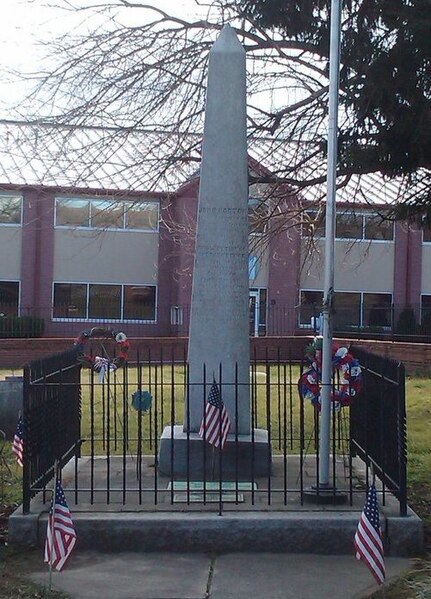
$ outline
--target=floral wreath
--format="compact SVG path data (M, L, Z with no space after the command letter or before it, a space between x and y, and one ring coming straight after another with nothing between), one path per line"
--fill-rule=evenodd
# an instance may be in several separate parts
M340 374L335 380L335 388L331 395L331 399L334 411L338 411L343 407L351 405L362 389L362 374L360 365L358 359L354 358L347 348L333 343L332 364L333 372ZM320 409L321 399L322 349L322 337L316 337L313 341L306 349L306 359L309 365L307 369L302 374L298 382L298 387L300 395L303 399L310 400L315 407Z
M84 366L98 372L103 376L109 370L114 371L119 367L124 365L127 361L130 344L125 333L103 328L94 327L88 331L83 331L74 342L76 348L79 362ZM95 338L114 339L119 349L119 355L112 359L108 357L93 356L85 353L86 346L90 338Z

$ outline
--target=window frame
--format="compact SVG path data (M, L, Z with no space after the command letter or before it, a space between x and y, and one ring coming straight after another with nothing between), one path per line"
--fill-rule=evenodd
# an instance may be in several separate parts
M119 322L129 324L156 324L158 311L158 286L154 284L136 283L116 283L112 282L106 283L99 282L59 281L53 281L52 286L52 299L51 318L53 322L74 322L117 323ZM55 306L54 302L55 296L55 285L76 285L85 286L86 290L85 305L85 316L54 316ZM93 317L89 316L90 300L90 286L96 286L98 285L108 287L120 287L120 316L117 318L109 318ZM132 318L123 318L124 314L125 298L125 287L149 287L154 288L154 319Z
M19 200L20 206L20 218L19 222L14 223L12 222L8 222L4 223L0 221L0 227L21 227L22 229L23 223L23 195L18 193L0 192L0 200L3 198L15 198Z
M120 201L112 197L82 196L55 196L55 204L54 227L58 229L74 230L93 231L107 231L111 232L115 231L149 233L158 233L160 225L160 201L157 199L140 199L122 198ZM88 217L88 225L59 224L57 221L57 206L60 201L77 201L88 202L89 206ZM135 204L155 206L157 215L155 228L139 228L127 226L127 210L129 206ZM96 217L96 206L104 203L122 207L121 226L94 226L93 221Z
M268 327L268 291L267 287L253 286L249 288L249 298L251 293L256 293L258 296L259 309L258 312L258 320L257 324L258 334L259 337L266 336Z
M347 294L348 293L360 295L360 324L358 325L353 324L347 326L352 326L365 331L373 326L365 324L364 297L366 295L375 295L390 296L390 308L392 311L393 301L393 292L383 291L385 292L373 291L340 290L336 290L334 294L341 293ZM301 329L312 329L313 327L311 322L306 324L300 322L301 312L301 292L309 292L322 293L322 298L324 291L316 289L299 288L299 294L298 307L299 311L297 319L297 326ZM393 327L392 321L389 325L385 326L374 325L385 331L391 331Z
M361 230L361 237L339 237L336 230L337 220L335 220L335 225L334 236L336 241L347 241L356 242L361 241L365 242L388 243L393 243L395 239L394 223L392 223L392 235L390 239L378 239L366 237L366 226L368 218L378 218L379 214L368 211L362 212L360 211L356 212L352 210L336 210L336 219L340 216L353 216L361 220L360 226ZM316 238L321 240L325 239L325 226L323 221L320 235L319 233L319 228L315 233ZM311 235L306 233L306 223L301 223L301 238L304 239L310 238ZM306 209L304 213L317 216L319 210L313 209Z
M316 237L316 239L325 239L325 221L323 220L320 226L314 234ZM301 223L301 239L308 239L312 237L312 235L306 233L307 225L303 220ZM317 216L319 212L317 209L307 209L303 212L308 215L312 215ZM321 230L321 234L318 234L319 230Z
M15 316L19 317L21 313L21 280L13 279L0 279L0 284L5 283L10 283L17 284L18 288L17 299L16 309L16 313L11 316ZM11 315L10 314L5 314L6 317ZM0 313L3 313L1 309ZM1 303L0 301L0 305L1 307Z
M378 243L393 243L395 239L394 223L392 221L392 235L390 239L379 239L368 237L366 235L366 224L368 218L378 218L379 214L368 211L363 212L347 211L336 211L336 217L346 215L352 215L362 220L361 225L362 237L338 237L335 229L335 239L342 241L353 241L355 242L360 241Z
M431 293L421 293L420 304L420 324L422 325L425 323L423 322L424 316L424 305L423 298L425 297L430 298L430 305L431 303ZM430 313L431 311L431 304L430 306Z

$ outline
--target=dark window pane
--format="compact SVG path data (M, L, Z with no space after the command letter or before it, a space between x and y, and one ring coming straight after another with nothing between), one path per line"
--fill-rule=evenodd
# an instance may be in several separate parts
M97 228L124 228L124 223L123 219L124 211L124 204L121 202L117 202L110 200L93 200L91 203L91 226Z
M431 295L422 295L421 302L421 323L427 327L424 331L426 334L431 334Z
M319 291L300 291L300 316L299 321L301 325L311 325L312 319L319 316L321 312L322 303L323 299L323 292Z
M0 224L21 224L21 214L22 200L20 196L12 196L7 195L3 196L0 196Z
M423 241L426 242L431 242L431 228L425 228L423 231Z
M55 283L54 286L54 295L53 318L86 318L87 292L87 285L81 284Z
M89 318L106 319L117 319L121 318L121 285L107 285L89 284Z
M56 225L67 226L89 227L89 201L84 199L56 199Z
M302 227L302 236L304 237L325 238L325 221L322 215L315 211L305 211L304 215Z
M130 202L125 204L126 216L126 228L131 229L147 230L152 231L157 230L159 218L159 204L156 202L138 202L134 203Z
M18 315L19 291L19 282L0 281L0 315L9 316L14 316Z
M392 298L391 294L375 293L364 293L363 300L363 307L364 325L371 327L387 327L391 326L391 310Z
M343 214L336 214L336 238L355 239L362 239L362 216L350 213Z
M343 330L344 328L359 327L361 323L361 297L360 293L336 292L335 295L335 300L334 329L337 330Z
M393 222L385 219L377 215L370 216L366 214L365 219L365 239L372 240L393 240Z
M124 319L143 320L155 321L155 316L156 286L124 286Z

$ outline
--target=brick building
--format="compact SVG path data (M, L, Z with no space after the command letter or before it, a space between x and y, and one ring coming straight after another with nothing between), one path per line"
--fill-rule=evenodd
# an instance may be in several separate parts
M193 263L193 250L199 179L193 170L176 171L176 176L164 188L155 189L149 172L140 173L131 151L125 153L125 145L104 154L94 141L99 134L96 130L80 131L91 142L88 156L73 145L79 135L74 131L68 134L69 151L58 145L58 138L65 134L54 127L48 144L36 150L38 126L2 123L5 132L0 175L0 312L7 317L28 315L43 318L45 337L71 336L99 324L114 326L121 321L121 328L132 335L157 336L187 334ZM389 203L396 198L396 184L386 184L373 175L365 179L368 197L353 184L343 189L337 209L335 253L336 327L341 331L394 330L404 309L410 306L418 324L426 327L431 313L431 232L382 219ZM324 235L312 196L297 197L286 193L281 204L285 207L270 218L271 201L259 187L250 187L250 335L282 335L308 332L317 322L323 287ZM250 170L261 168L257 151L250 162ZM279 225L289 219L289 226Z

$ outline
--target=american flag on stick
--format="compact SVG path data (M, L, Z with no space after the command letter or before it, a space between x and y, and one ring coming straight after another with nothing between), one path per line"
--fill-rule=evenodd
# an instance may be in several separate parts
M229 415L221 398L217 383L214 381L211 387L207 402L206 403L204 415L200 426L199 435L209 443L217 447L224 448L231 425Z
M356 558L364 561L379 584L383 584L385 579L385 570L384 553L382 537L380 525L379 510L376 489L374 482L369 489L365 506L360 519L354 541L356 552Z
M76 534L61 482L57 480L55 495L53 499L48 521L46 542L45 545L45 562L49 563L56 570L61 571L69 557L74 547L76 540Z
M16 430L13 441L12 449L16 456L17 461L19 466L23 467L24 449L24 426L23 421L21 416L18 421Z

